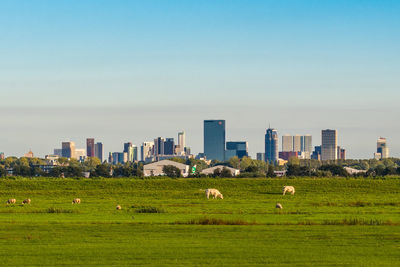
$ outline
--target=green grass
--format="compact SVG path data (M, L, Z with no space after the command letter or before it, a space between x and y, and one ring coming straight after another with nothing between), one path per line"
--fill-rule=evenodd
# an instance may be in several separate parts
M400 179L394 178L385 180L328 178L312 179L151 179L147 180L131 179L63 179L37 178L0 179L0 255L2 266L85 265L119 266L144 265L200 265L251 266L258 265L371 266L400 266ZM203 189L216 187L224 194L224 199L206 199ZM281 196L282 185L293 185L296 189L296 195ZM17 205L5 204L8 198L17 198ZM71 205L72 199L78 197L83 202L79 205ZM20 204L25 197L33 200L31 205ZM282 211L275 208L276 202L282 203ZM116 205L121 205L123 210L116 210Z

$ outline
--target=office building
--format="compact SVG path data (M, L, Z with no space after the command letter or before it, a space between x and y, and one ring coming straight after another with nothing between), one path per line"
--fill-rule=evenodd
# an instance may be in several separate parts
M93 138L87 138L86 141L86 145L87 157L95 157L95 139Z
M207 159L212 160L225 161L225 120L204 120L204 153Z
M293 136L289 135L283 135L282 138L282 151L285 152L290 152L288 151L292 152L293 150Z
M163 155L174 155L175 150L174 139L175 138L166 138L166 140L164 142L164 151Z
M303 135L301 141L301 151L304 152L308 152L311 156L312 150L312 136L310 135Z
M380 137L377 141L377 153L380 153L380 158L382 159L389 158L389 149L387 145L387 141L386 138Z
M100 142L99 142L95 144L95 148L94 155L96 157L102 162L103 162L103 144Z
M185 132L183 131L178 133L178 143L175 147L175 154L180 155L184 155L185 153L186 140L185 139Z
M277 130L270 128L269 127L266 131L265 138L265 161L268 162L273 163L277 162L278 158L278 135Z
M321 153L321 159L322 161L329 160L337 160L338 157L337 152L338 141L337 130L332 130L328 129L326 130L322 130L322 134Z
M53 150L53 154L56 155L60 157L62 157L62 149L59 149L57 148Z
M302 150L302 145L301 147L302 141L302 136L298 135L294 135L296 136L293 136L293 151L296 152L301 152Z
M256 159L259 161L265 161L265 153L257 153L256 155Z
M315 146L314 150L311 156L311 159L320 160L321 160L321 146Z
M225 160L229 160L231 157L236 156L240 158L243 158L244 156L248 157L248 142L242 141L236 142L230 141L226 143L226 147Z
M146 161L146 158L151 158L153 155L154 146L154 142L143 142L141 148L141 161Z
M164 145L165 139L161 137L159 137L154 140L154 155L156 156L160 155L164 155Z
M346 150L342 148L339 146L338 147L337 151L338 159L341 160L345 160L346 158Z
M75 153L75 143L73 142L62 142L62 147L61 156L65 158L76 158ZM55 152L54 154L56 154Z
M133 162L134 160L134 150L133 146L131 142L127 142L129 143L124 143L124 148L123 152L127 153L127 161L129 162Z

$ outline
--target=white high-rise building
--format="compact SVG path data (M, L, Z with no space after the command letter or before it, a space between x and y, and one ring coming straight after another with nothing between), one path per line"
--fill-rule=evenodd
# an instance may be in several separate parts
M178 155L184 155L185 153L186 140L185 133L184 131L178 133L178 143L175 148L175 153Z
M289 135L283 135L282 138L282 151L285 152L289 152L293 151L293 136Z
M338 141L337 130L332 130L328 129L326 130L322 130L322 134L321 155L321 160L337 160L338 156L337 155L337 151Z
M311 155L312 151L312 136L310 135L304 135L306 136L302 136L302 149L301 151L310 153Z
M293 136L293 151L296 152L301 152L302 150L302 146L301 148L302 141L301 143L302 136L298 135L294 135L296 136Z
M380 137L377 141L377 153L375 154L379 154L380 152L380 159L389 158L389 147L388 149L386 138Z
M152 157L154 154L154 142L143 142L142 146L141 147L141 160L144 161L148 158Z

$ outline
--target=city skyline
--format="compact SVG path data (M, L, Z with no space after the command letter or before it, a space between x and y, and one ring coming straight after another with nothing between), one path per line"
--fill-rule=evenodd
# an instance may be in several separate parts
M85 147L83 139L93 136L104 142L107 151L119 151L120 142L130 141L138 143L160 135L171 136L179 129L186 129L186 137L195 154L202 151L202 129L199 122L206 118L225 118L230 129L226 140L246 140L249 144L249 153L254 157L263 145L263 134L269 123L281 133L311 134L316 137L321 129L335 128L340 132L339 143L348 149L348 158L368 158L376 148L372 143L380 136L385 136L390 144L392 157L400 157L400 126L396 123L400 108L397 102L400 97L400 56L398 49L400 34L400 2L396 1L250 1L148 1L141 3L126 1L99 2L95 1L40 1L2 1L0 23L8 26L1 29L0 52L4 50L0 64L1 112L0 150L9 155L22 155L30 149L38 155L43 155L62 140L77 140L77 147Z

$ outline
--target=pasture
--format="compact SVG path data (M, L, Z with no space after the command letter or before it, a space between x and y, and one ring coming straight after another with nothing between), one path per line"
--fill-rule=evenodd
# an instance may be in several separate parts
M301 265L330 266L342 265L361 266L399 266L400 258L400 179L392 178L383 180L331 178L261 179L177 179L162 178L152 179L95 179L18 178L0 180L0 256L3 266L74 265L104 265L223 265L242 266L267 265L278 266ZM204 192L205 188L218 188L225 199L207 199ZM295 195L282 195L283 185L293 185L296 190ZM32 204L22 205L22 199L31 198ZM17 204L5 204L9 198L16 198ZM73 198L81 198L82 204L72 204ZM278 202L284 206L282 210L274 208ZM116 205L121 205L122 210L116 210Z

